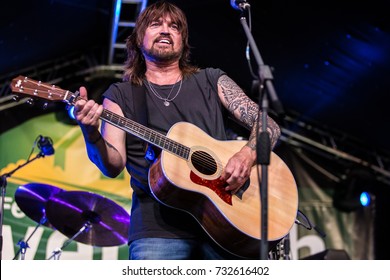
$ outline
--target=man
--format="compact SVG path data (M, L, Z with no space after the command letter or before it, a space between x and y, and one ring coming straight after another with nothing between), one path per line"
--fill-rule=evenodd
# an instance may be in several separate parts
M145 123L148 128L165 135L172 126L179 122L188 122L193 124L215 139L226 140L225 125L226 116L230 113L240 122L252 130L248 143L231 156L219 178L225 182L225 192L236 193L249 178L251 167L256 163L256 138L257 130L254 125L258 122L258 107L222 70L209 68L199 69L189 63L188 27L186 17L178 7L165 1L160 1L146 8L138 18L133 32L127 41L128 59L125 66L124 82L112 85L104 94L103 105L98 105L92 100L87 101L87 90L83 87L79 88L82 99L76 103L75 114L85 139L89 158L106 176L114 177L120 174L125 167L131 176L131 186L133 191L129 240L129 259L228 259L237 257L215 245L198 224L189 214L159 203L150 191L148 179L149 168L154 160L152 149L146 147L143 141L104 121L99 134L99 119L104 108L119 116ZM280 134L280 129L272 119L268 117L267 128L273 148Z

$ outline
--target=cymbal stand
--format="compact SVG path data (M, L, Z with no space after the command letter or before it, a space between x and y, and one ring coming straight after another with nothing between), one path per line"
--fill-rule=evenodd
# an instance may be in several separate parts
M15 255L13 259L14 260L16 260L19 254L21 254L20 260L24 260L25 259L25 255L27 248L29 248L28 242L35 233L39 227L45 223L46 223L47 219L44 215L40 221L36 226L34 230L30 235L26 241L20 240L17 245L19 245L20 249L18 251Z
M65 241L62 247L54 250L50 258L47 259L49 260L53 259L55 260L59 260L61 254L64 248L68 246L74 239L82 233L84 232L88 232L92 226L92 225L88 220L79 231L69 239Z

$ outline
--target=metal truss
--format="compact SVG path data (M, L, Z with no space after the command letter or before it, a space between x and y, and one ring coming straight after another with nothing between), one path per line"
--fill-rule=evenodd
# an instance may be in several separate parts
M115 0L114 7L110 41L110 45L108 57L108 65L117 64L122 64L125 59L126 39L130 34L135 25L135 22L140 12L146 8L147 4L147 0Z
M360 141L344 133L330 129L321 128L320 125L303 121L296 117L287 116L284 123L281 126L281 140L293 146L311 151L328 158L339 161L349 162L351 166L366 168L372 171L378 181L390 185L390 155L388 151L377 150L376 148L368 146Z

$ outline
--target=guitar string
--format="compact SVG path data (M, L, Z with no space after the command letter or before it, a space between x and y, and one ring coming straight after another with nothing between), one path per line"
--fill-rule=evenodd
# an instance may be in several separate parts
M154 132L155 131L150 131L150 133L155 134L156 137L164 137L165 138L164 142L165 143L161 144L160 145L163 149L166 145L168 141L168 148L164 148L166 149L169 150L173 150L172 146L176 146L176 150L180 150L182 153L184 149L185 151L185 146L171 139L167 138L166 139L164 135L159 136L158 133ZM196 159L200 162L205 164L209 169L214 169L212 168L216 165L221 168L223 166L220 162L212 160L207 159L203 159L198 155L196 155ZM121 120L119 119L124 119L127 125L132 124L132 126L138 127L137 132L145 136L145 131L147 131L148 130L142 128L144 127L134 122L133 123L133 124L128 120L119 116L114 115L115 121ZM156 140L154 143L156 144ZM134 127L133 130L135 130Z
M188 148L181 144L171 139L167 138L163 141L165 143L158 145L170 151L177 150L176 154L183 154ZM198 161L196 162L202 163L203 166L208 168L210 170L214 170L216 165L220 169L223 165L218 161L206 158L204 158L201 156L197 154L193 154L192 159ZM139 133L143 133L139 130L138 131ZM156 144L156 140L154 143ZM141 125L140 128L142 129ZM142 134L145 135L145 133ZM172 148L175 147L177 148Z
M193 159L196 159L198 163L199 162L203 164L203 165L211 170L212 169L216 166L221 169L224 166L218 161L210 159L206 159L197 154L193 154ZM53 95L57 95L62 97L66 95L65 94L64 92L68 92L73 94L75 93L58 88L54 88L50 86L45 86L41 84L38 86L42 86L49 90L49 93ZM166 144L166 142L170 142L169 145L173 145L177 147L177 149L182 150L181 152L185 151L185 146L171 139L167 138L164 140L164 144ZM110 112L114 118L116 118L117 121L122 119L125 120L126 124L129 124L128 120L119 116L114 115L112 112ZM32 91L36 92L47 93L46 91L42 90L38 90L31 88L23 87ZM142 126L137 124L134 121L134 126L142 129ZM156 133L155 136L157 137L159 136L156 132L152 131L150 132L152 133ZM76 100L82 99L79 95ZM164 145L160 145L163 147L164 149Z

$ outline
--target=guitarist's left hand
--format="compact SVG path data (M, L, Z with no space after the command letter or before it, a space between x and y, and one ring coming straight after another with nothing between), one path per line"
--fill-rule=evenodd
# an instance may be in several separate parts
M220 178L225 181L229 185L224 189L227 191L231 191L233 194L239 190L244 184L248 180L251 173L251 169L254 164L256 159L256 155L254 151L248 146L244 146L241 150L232 156L229 160Z

